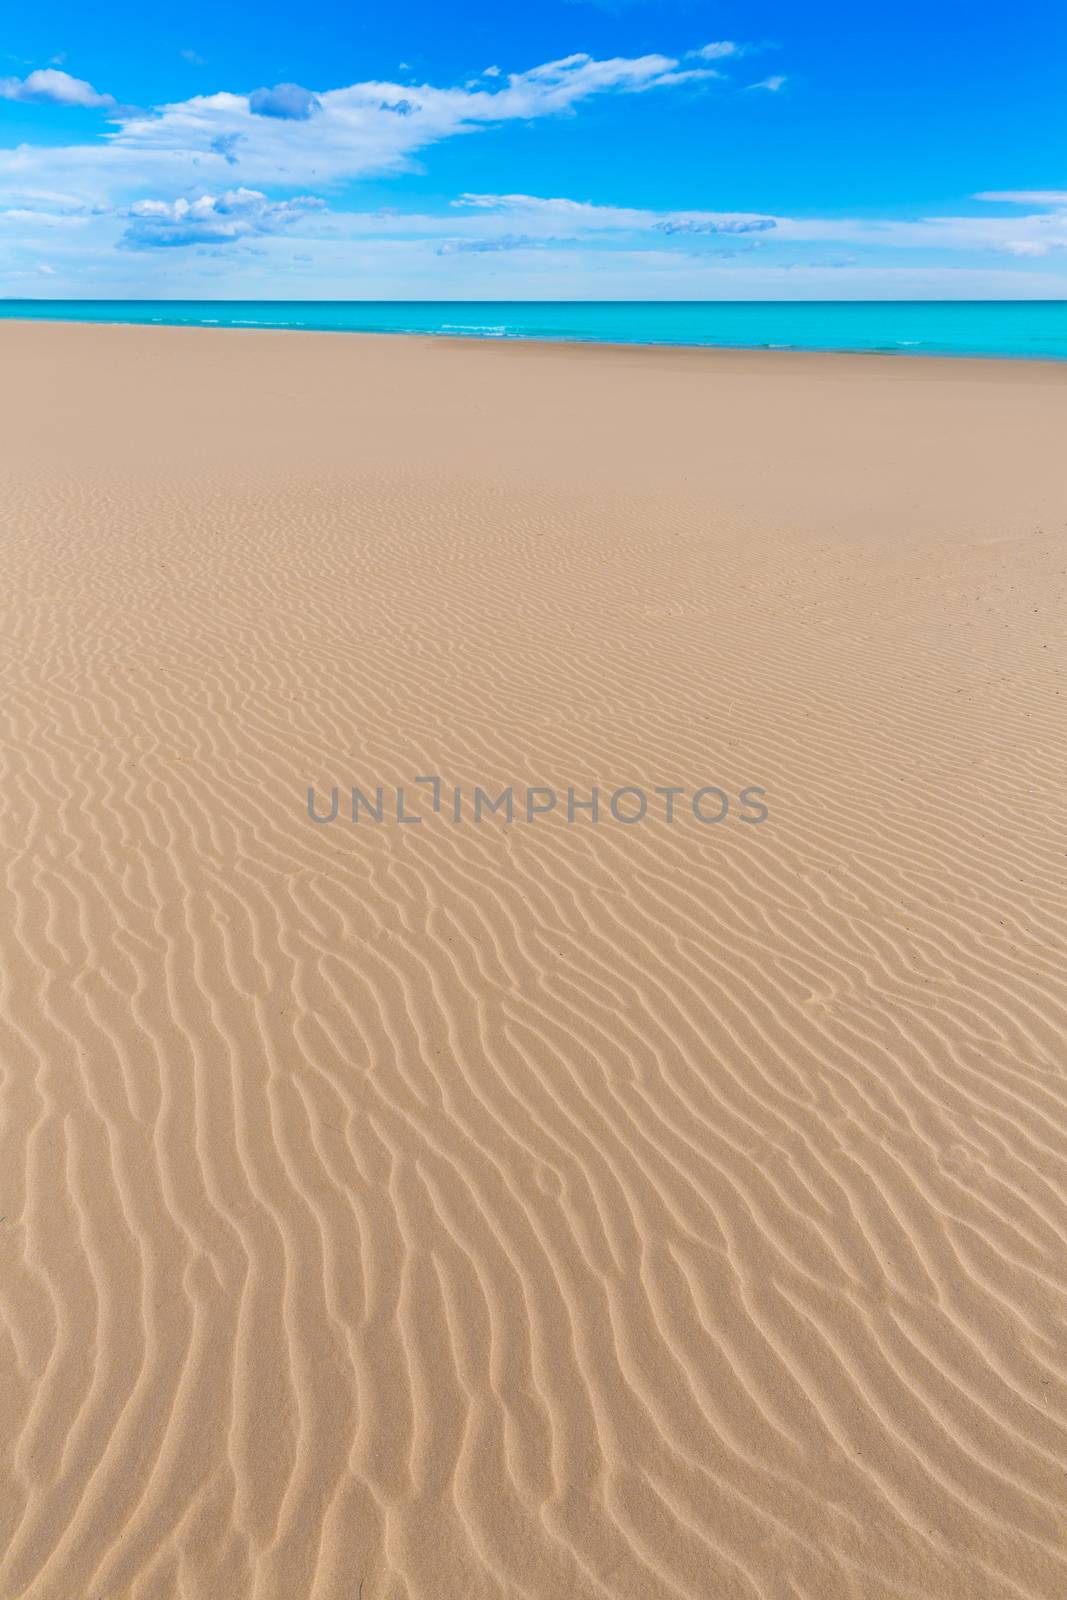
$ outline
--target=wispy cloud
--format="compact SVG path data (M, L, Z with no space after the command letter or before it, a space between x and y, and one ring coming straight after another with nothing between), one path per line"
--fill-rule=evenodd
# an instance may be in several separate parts
M986 191L975 194L974 199L986 202L1002 202L1014 205L1033 205L1054 208L1062 207L1067 208L1067 190L1018 190L1014 191Z
M677 86L715 77L760 46L720 39L679 55L598 58L577 53L518 72L489 69L468 82L449 86L373 79L334 89L282 83L250 91L197 95L150 111L130 109L55 67L0 81L0 95L105 110L108 130L64 145L38 143L0 149L0 269L6 282L31 274L42 257L57 265L57 288L89 283L90 260L96 285L134 283L137 292L202 284L269 292L268 263L280 276L298 262L304 291L342 293L375 292L454 293L478 282L519 294L599 293L599 278L649 294L710 291L730 254L753 251L752 283L824 269L870 272L924 272L979 272L1037 283L1034 257L1067 258L1067 190L985 190L989 210L964 216L817 217L714 209L715 173L704 173L692 208L656 209L519 193L467 193L426 210L357 211L346 186L367 177L416 171L427 151L444 142L511 124L578 115L594 99L674 92ZM737 87L777 94L786 81L784 73L747 85Z
M667 235L710 235L754 233L767 231L777 226L775 219L768 217L748 217L706 218L681 216L665 218L652 224L654 229Z
M99 92L89 83L54 67L34 70L23 79L8 77L0 79L0 98L15 101L51 103L56 105L89 108L110 108L117 104L110 94Z
M286 189L333 186L359 178L407 171L421 152L445 140L499 124L571 114L592 97L664 91L707 75L710 69L682 67L678 59L660 54L602 59L578 53L525 70L458 87L367 80L338 89L314 90L285 84L244 94L225 92L196 96L149 112L116 109L114 130L105 140L74 146L23 145L14 150L0 150L0 196L42 189L114 202L123 194L133 198L138 190L174 195L232 164L236 138L240 140L241 171L247 182ZM83 85L81 103L104 103L93 88ZM55 80L77 83L56 72L50 80L53 94L63 89Z
M542 198L519 193L502 195L467 193L452 201L453 208L500 215L513 219L520 216L526 233L542 230L552 232L561 227L586 234L657 232L666 235L724 235L768 232L777 226L776 218L756 213L697 211L662 211L601 205L564 198Z
M518 193L501 195L469 193L454 199L452 206L499 217L504 228L526 232L566 230L592 239L600 235L656 233L666 237L739 234L764 235L770 243L787 246L833 241L876 250L922 250L1005 254L1020 257L1036 257L1067 250L1067 195L1063 208L1012 217L938 216L913 219L879 218L826 218L694 210L664 212L596 204L564 198L543 198ZM1042 195L1050 206L1057 206L1056 191L1010 191L1019 195Z
M437 253L441 256L457 254L488 254L528 249L541 249L573 243L576 241L551 238L538 238L527 235L503 235L496 238L448 239L438 246Z
M709 61L734 57L742 53L747 48L733 41L718 41L709 43L688 52L689 57L696 57Z
M445 214L329 208L322 197L305 193L277 200L252 186L205 189L179 197L160 196L112 205L43 192L0 211L4 236L92 230L103 240L116 221L122 225L114 240L125 248L201 244L239 248L257 236L292 229L320 253L340 246L439 251L441 255L491 254L554 246L571 251L580 244L604 261L607 252L657 249L667 262L687 245L720 256L728 245L758 247L790 270L808 260L812 245L859 251L866 263L925 251L936 258L1006 256L1021 260L1067 254L1067 204L1013 215L833 218L703 209L654 210L559 197L471 192L454 198ZM235 162L243 146L227 147L228 160Z

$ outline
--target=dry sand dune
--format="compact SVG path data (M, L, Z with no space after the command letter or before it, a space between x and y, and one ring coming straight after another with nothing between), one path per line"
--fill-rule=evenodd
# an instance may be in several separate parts
M4 780L3 1156L0 1165L0 1593L4 1600L1045 1600L1067 1595L1067 706L1064 699L1067 369L1040 365L476 346L418 340L6 324L3 328ZM562 814L451 820L454 785L610 792L623 785L766 789L767 822L697 823L687 796L668 825L659 795L640 824ZM383 823L344 818L350 785L385 788ZM307 786L343 791L337 822L308 820ZM445 781L439 814L416 775ZM422 823L395 821L395 785Z

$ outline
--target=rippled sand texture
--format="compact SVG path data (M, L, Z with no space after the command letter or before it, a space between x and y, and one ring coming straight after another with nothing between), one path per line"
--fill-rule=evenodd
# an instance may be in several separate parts
M1067 1592L1067 707L1064 691L1067 367L476 346L417 340L9 325L3 326L4 841L3 1154L0 1164L0 1596L12 1600L1061 1600ZM306 785L395 784L427 772L467 785L762 784L772 811L763 827L541 822L314 827L305 816Z

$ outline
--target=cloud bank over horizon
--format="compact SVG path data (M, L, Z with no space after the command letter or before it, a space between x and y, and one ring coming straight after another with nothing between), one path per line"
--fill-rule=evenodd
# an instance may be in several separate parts
M463 193L404 209L404 183L423 176L428 153L448 143L552 121L579 120L586 105L648 96L780 94L790 77L782 72L751 82L736 70L759 46L721 39L680 52L597 58L581 51L513 73L492 66L456 85L373 79L332 88L285 81L247 91L200 93L147 110L131 107L55 66L0 80L0 98L20 104L66 108L72 117L97 112L100 124L76 142L27 140L0 149L0 293L28 292L44 276L50 293L139 293L453 294L465 280L471 292L564 297L597 280L601 291L683 297L735 293L743 280L758 294L806 292L817 279L824 292L915 293L955 272L958 293L1004 293L1009 264L1045 262L1052 270L1019 279L1021 293L1049 293L1067 244L1067 190L991 189L967 195L959 214L853 216L641 206L523 193ZM366 206L358 186L386 181L398 203Z

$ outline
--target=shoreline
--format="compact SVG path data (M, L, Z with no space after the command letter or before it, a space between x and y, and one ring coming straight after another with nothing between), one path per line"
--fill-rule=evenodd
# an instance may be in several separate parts
M1067 356L914 351L889 349L810 348L794 346L711 345L645 341L618 341L559 337L515 336L497 337L486 335L395 330L219 325L198 323L21 317L0 318L0 340L7 327L113 329L147 333L309 337L424 344L430 347L491 348L532 351L548 355L594 352L642 357L672 356L725 363L731 359L760 360L781 365L794 360L802 364L843 361L852 364L868 360L879 364L901 358L911 367L950 368L958 364L969 373L986 365L995 372L1014 367L1067 373Z
M10 323L55 326L165 328L211 332L326 333L369 338L394 338L457 341L463 344L579 348L587 347L658 352L675 351L757 355L906 357L914 361L1021 362L1067 367L1067 353L996 351L985 349L917 349L909 347L922 341L857 346L792 344L787 341L735 342L708 342L665 339L610 339L584 336L580 334L494 333L448 329L331 327L325 326L252 324L248 326L211 319L200 321L99 317L57 317L17 314L0 317L0 326ZM880 306L995 305L1067 305L1067 301L933 301L911 302L846 301L840 305ZM822 301L781 302L691 302L695 305L736 306L820 306ZM675 302L588 302L594 305L641 305L672 306ZM503 306L516 304L580 306L587 302L498 302ZM311 305L345 305L349 302L307 302ZM411 302L415 305L453 304L448 302ZM458 306L481 302L454 302ZM40 302L6 302L29 305ZM394 302L371 302L390 306ZM219 302L230 305L244 302Z

